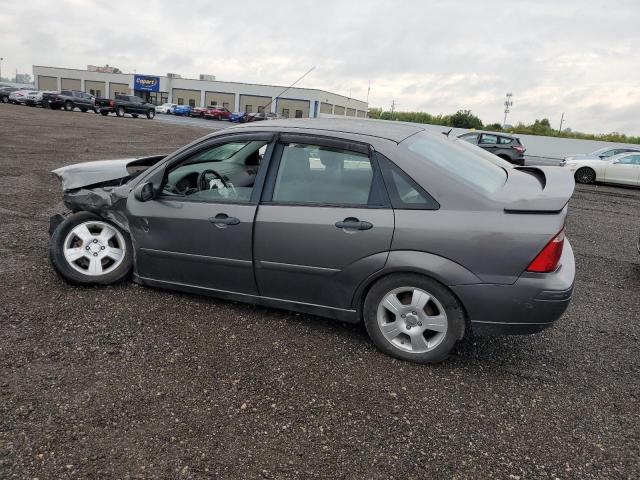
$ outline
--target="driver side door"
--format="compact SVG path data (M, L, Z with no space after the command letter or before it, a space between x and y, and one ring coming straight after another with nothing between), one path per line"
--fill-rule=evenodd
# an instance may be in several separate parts
M628 185L639 185L640 167L640 154L638 155L632 155L624 156L615 160L606 166L605 173L605 181L613 183L616 183Z
M127 213L136 253L136 274L143 280L174 286L255 295L257 291L253 271L252 244L254 220L267 165L273 149L272 142L273 134L235 134L210 139L183 152L161 171L151 173L147 180L162 186L155 199L144 202L138 200L131 194L127 201Z

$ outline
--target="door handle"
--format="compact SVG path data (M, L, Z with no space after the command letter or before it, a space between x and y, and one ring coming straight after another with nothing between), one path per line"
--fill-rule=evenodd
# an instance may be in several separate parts
M372 228L374 226L369 222L365 221L361 221L358 219L353 217L349 217L341 221L336 222L335 225L338 228L344 229L367 230Z
M228 226L237 225L241 222L238 218L234 217L229 217L227 214L221 213L214 217L210 217L208 220L215 225L219 227L223 227Z

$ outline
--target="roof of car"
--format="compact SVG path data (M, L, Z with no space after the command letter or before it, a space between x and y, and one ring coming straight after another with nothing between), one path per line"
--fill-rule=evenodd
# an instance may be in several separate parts
M254 122L232 127L230 128L236 129L274 127L277 129L287 129L287 128L320 130L345 133L365 135L387 139L398 143L410 136L426 129L420 125L389 121L365 119L309 118L304 119L291 119L273 120L266 123L269 125L258 125Z

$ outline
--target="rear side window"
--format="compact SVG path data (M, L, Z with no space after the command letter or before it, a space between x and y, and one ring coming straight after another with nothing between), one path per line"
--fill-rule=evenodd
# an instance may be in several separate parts
M488 144L493 145L498 143L498 138L496 135L484 134L483 134L481 138L479 143L482 144Z
M453 177L476 189L489 193L494 192L503 186L507 179L506 171L488 158L490 154L484 155L482 150L463 141L435 137L425 132L421 132L410 137L406 141L401 143L406 148Z
M296 144L284 144L273 193L273 201L289 203L333 204L346 205L368 205L373 177L372 165L367 155L350 151L320 146Z
M383 173L384 178L393 208L399 209L437 210L440 206L437 201L426 192L402 170L398 166L382 155L378 153L377 158Z
M498 143L501 144L511 144L513 139L506 137L498 137Z

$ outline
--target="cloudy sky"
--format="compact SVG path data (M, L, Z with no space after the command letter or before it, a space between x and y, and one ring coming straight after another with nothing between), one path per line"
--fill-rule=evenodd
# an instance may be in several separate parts
M527 122L547 116L555 127L565 111L565 126L578 130L599 133L617 131L640 136L640 0L484 1L285 0L220 2L212 0L134 2L113 0L99 2L36 0L21 2L0 0L0 52L3 75L17 70L31 73L32 64L84 68L89 64L112 64L127 72L158 74L173 72L192 78L203 72L224 80L288 85L313 65L317 67L299 86L325 89L365 100L370 83L370 106L388 108L394 98L399 110L418 110L433 113L452 113L461 108L469 108L486 122L502 122L504 94L511 90L514 102L508 123Z

